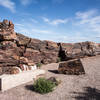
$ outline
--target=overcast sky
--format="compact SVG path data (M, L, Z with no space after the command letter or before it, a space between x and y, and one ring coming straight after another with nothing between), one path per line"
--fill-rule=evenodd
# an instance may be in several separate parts
M37 38L43 40L52 40L58 42L74 42L89 41L100 42L100 0L0 0L0 21L2 21L4 19L12 20L14 22L15 26L15 31L21 33L25 35L33 38Z

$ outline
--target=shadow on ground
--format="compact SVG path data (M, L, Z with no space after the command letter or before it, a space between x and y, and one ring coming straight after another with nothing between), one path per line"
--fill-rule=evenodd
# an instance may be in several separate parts
M77 95L72 98L75 98L77 100L100 100L100 90L93 88L89 87L85 87L84 90L86 91L82 92L73 92L73 94Z
M27 85L24 87L28 90L29 90L33 91L34 89L33 85Z
M59 74L58 71L59 70L49 70L47 71L51 72L55 74Z

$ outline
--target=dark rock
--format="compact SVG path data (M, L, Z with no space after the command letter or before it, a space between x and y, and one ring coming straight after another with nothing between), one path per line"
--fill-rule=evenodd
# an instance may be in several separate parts
M46 43L37 39L31 39L30 43L27 45L27 48L29 48L40 51L45 50L46 44Z
M37 63L41 62L42 58L41 54L38 50L30 49L32 48L27 48L25 54L24 52L24 57L25 57L29 60L34 61L32 62Z
M30 43L30 38L27 37L21 34L16 33L18 34L17 35L18 41L17 42L19 46L24 46L28 45L29 41Z
M56 63L57 62L58 54L57 52L49 51L42 51L41 53L42 59L41 63L45 64L52 63Z
M56 84L54 85L58 85L62 82L61 81L59 78L55 77L51 77L47 80L53 81L52 82Z
M64 61L66 62L61 62L59 65L58 72L64 74L72 75L76 75L85 74L85 73L82 63L80 59L73 59L75 60Z

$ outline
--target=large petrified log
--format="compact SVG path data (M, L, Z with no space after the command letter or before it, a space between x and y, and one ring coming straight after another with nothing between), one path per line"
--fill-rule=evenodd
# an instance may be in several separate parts
M63 74L72 75L76 75L85 74L85 73L82 63L80 59L72 59L74 60L65 61L60 63L59 65L58 72Z

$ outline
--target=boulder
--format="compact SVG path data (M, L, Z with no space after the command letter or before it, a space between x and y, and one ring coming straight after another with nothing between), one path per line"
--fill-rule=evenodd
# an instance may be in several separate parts
M54 85L58 85L62 82L61 81L59 78L55 77L51 77L47 80L53 81L52 82L56 84Z
M18 67L13 67L11 68L10 69L10 74L17 74L22 72L22 70Z
M58 72L63 74L72 75L76 75L85 74L85 72L84 68L80 59L72 59L74 60L65 61L60 63L59 65Z

